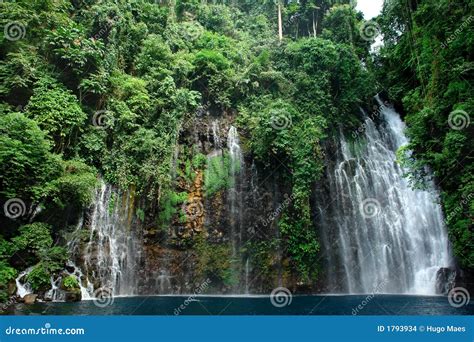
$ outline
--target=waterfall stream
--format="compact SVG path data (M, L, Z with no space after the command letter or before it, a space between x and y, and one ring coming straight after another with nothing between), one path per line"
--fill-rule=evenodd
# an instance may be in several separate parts
M231 228L233 257L237 256L242 234L242 215L243 213L241 209L243 205L242 192L242 182L243 174L242 170L243 164L243 156L241 151L239 138L237 130L235 127L231 126L228 135L228 145L230 160L230 167L231 185L228 193L230 205L231 223Z
M137 293L139 262L141 256L142 242L131 227L131 214L133 207L133 199L129 192L121 194L114 190L110 185L102 184L96 194L90 225L90 238L84 254L84 265L86 274L94 279L103 288L107 289L115 296L133 295Z
M59 288L62 278L57 276L56 280L53 276L51 276L50 281L51 285L51 289L47 292L45 294L45 298L46 298L53 301L63 301L64 297L60 287Z
M216 150L220 150L222 147L222 145L220 137L220 133L219 124L218 120L213 120L212 125L212 129L213 143L214 147Z
M28 275L33 269L33 267L29 267L29 268L21 272L15 280L16 285L17 289L17 294L20 298L24 298L27 294L33 293L30 285L26 280L26 279Z
M228 191L229 211L230 215L231 229L232 257L234 265L234 272L236 280L239 280L239 286L233 290L240 293L244 291L243 287L240 280L240 267L242 262L240 253L240 249L242 241L244 206L243 200L244 167L243 154L241 150L239 136L237 130L234 126L231 126L228 133L227 146L229 151L230 161L230 186Z
M371 118L367 117L363 126L364 132L351 143L341 134L334 170L328 170L328 201L321 201L318 209L324 250L327 260L328 290L332 292L349 293L366 293L435 294L436 276L439 269L451 266L448 238L438 197L433 184L428 182L429 191L413 190L408 182L403 176L404 172L396 162L396 150L408 142L404 132L405 126L397 113L378 99L383 123L378 126Z

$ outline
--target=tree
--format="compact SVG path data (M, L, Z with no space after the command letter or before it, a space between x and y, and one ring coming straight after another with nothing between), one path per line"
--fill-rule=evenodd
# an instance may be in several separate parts
M60 167L59 158L50 153L51 144L40 129L35 121L29 119L20 113L11 112L0 116L0 194L6 198L19 198L26 202L39 200L46 192L46 185L60 174Z
M75 143L78 135L82 131L82 126L87 117L80 106L75 95L53 79L48 77L45 77L36 82L34 87L33 94L26 108L26 115L38 122L39 126L44 130L54 143L55 151L59 153L65 153L69 146Z

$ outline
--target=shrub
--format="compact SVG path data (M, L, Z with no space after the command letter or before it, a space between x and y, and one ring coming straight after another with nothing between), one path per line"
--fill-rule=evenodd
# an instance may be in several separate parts
M42 291L47 289L50 285L50 275L47 269L43 263L38 263L32 270L28 275L27 278L27 282L30 284L33 291L38 291L38 290Z
M232 186L232 179L230 176L230 159L228 154L211 157L208 161L207 167L205 173L205 182L204 180L206 195L211 196L217 192ZM240 166L236 165L236 171Z
M13 280L17 275L17 270L10 266L9 266L7 262L3 260L0 260L0 302L3 302L7 300L9 296L8 290L8 286L9 282Z
M80 288L78 281L76 277L72 275L68 275L70 276L65 277L62 282L63 287L68 290L71 290Z

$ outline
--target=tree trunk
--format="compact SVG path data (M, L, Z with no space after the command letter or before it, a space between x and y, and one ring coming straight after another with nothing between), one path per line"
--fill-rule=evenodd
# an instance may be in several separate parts
M313 35L316 39L317 33L317 25L315 21L315 14L313 10L313 18L312 22L313 26Z
M282 18L282 14L281 5L279 1L278 3L278 24L279 38L280 42L282 41L283 37Z

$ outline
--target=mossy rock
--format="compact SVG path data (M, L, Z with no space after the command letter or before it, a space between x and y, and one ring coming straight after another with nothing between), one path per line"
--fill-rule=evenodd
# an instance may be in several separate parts
M17 287L15 281L13 280L8 283L8 287L7 288L8 294L9 296L13 296L17 291Z
M28 294L23 297L23 299L24 303L28 305L34 304L36 302L38 295L36 294Z
M80 293L80 286L78 281L76 277L72 275L67 275L69 276L64 277L61 282L61 289L67 292L69 292L79 290Z

